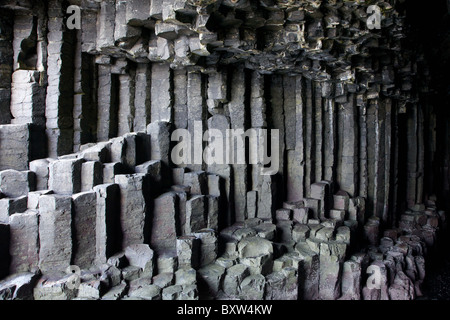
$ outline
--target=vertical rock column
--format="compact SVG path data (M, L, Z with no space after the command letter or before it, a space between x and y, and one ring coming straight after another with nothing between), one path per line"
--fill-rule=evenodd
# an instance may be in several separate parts
M96 193L92 191L80 193L72 195L73 207L73 231L74 233L73 238L74 244L73 246L74 250L72 260L73 263L81 268L89 268L94 265L96 258L96 219L97 215L96 208L97 200Z
M63 271L71 264L72 251L72 200L70 196L54 195L44 195L39 198L39 209L40 213L39 230L40 247L39 256L39 267L43 273L54 271Z
M384 133L381 129L381 125L383 120L383 112L382 107L377 100L371 100L369 103L367 118L367 138L368 146L367 150L368 158L368 199L367 203L368 211L373 213L376 216L381 216L383 209L382 199L381 191L384 195L384 152Z
M191 158L191 163L186 166L193 171L201 171L203 167L202 164L203 161L202 154L196 156L196 147L195 149L196 139L195 134L203 134L205 127L206 114L205 109L205 91L202 78L202 74L199 72L188 72L187 77L188 84L187 82L188 124L188 130L192 137L191 142L192 149ZM200 145L203 145L202 141L200 141Z
M367 106L363 94L358 94L356 97L356 104L359 110L358 114L359 122L359 192L359 196L367 198L368 182L368 147L367 118Z
M97 35L96 44L97 50L101 51L103 49L111 47L114 47L114 41L115 21L116 9L115 0L106 0L101 2L100 9L97 19Z
M169 192L162 195L155 199L154 203L152 219L152 227L150 239L150 245L157 253L161 253L165 252L170 253L175 253L177 242L176 225L178 203L177 202L178 198L174 192Z
M11 113L13 117L11 123L19 124L26 123L35 123L42 126L45 126L45 88L43 85L45 82L45 76L43 72L42 57L43 52L38 47L38 16L32 16L25 11L24 14L16 14L14 21L14 39L12 43L14 52L14 59L11 94ZM4 114L9 115L9 111ZM38 52L40 56L38 60Z
M338 123L340 124L339 131L339 140L340 142L338 152L339 152L337 180L341 189L347 192L352 196L355 196L357 191L357 171L358 165L357 158L358 154L357 135L357 129L353 95L351 93L347 103L340 104L338 115Z
M310 185L315 182L314 160L315 150L314 137L313 139L314 129L314 124L315 124L313 116L314 112L313 103L313 82L309 79L303 78L305 83L304 87L305 97L304 101L305 127L305 153L304 186L305 186L304 193L304 197L309 197L310 193Z
M418 136L417 127L417 120L418 116L417 111L417 107L414 105L409 105L407 111L407 146L408 144L407 153L407 182L406 199L408 208L412 208L416 203L417 174L417 165L418 153L417 134Z
M122 242L122 249L132 244L140 244L144 243L144 230L146 225L147 213L147 207L146 200L144 196L148 190L146 175L144 174L134 174L130 175L115 175L115 182L120 186L120 223L123 235Z
M39 256L38 257L39 249L38 212L30 210L24 213L17 213L11 216L9 221L10 229L10 253L11 259L10 270L10 274L31 271L38 266Z
M313 83L314 101L314 114L313 112L314 122L315 156L315 182L319 181L323 179L323 160L324 156L323 139L323 111L322 88L322 83L316 81Z
M117 75L113 75L111 72L111 66L109 65L110 59L106 59L106 61L100 61L101 63L98 67L98 115L97 138L98 141L106 141L111 138L117 136L118 122L117 116L118 104L118 95L119 83Z
M172 106L173 103L172 98L172 92L173 88L172 79L172 72L170 68L169 64L161 64L155 63L152 67L151 90L152 103L151 110L151 121L162 121L171 122L173 117Z
M93 188L96 193L96 264L101 264L106 262L109 257L121 249L121 242L120 213L120 190L118 184L102 184Z
M188 117L187 94L187 73L186 69L175 69L174 72L174 124L176 128L187 129L188 123Z
M228 204L224 212L228 212L228 219L230 222L233 218L237 221L243 221L245 218L245 211L235 212L234 218L232 214L234 206L234 201L232 201L233 178L231 165L227 164L225 154L225 147L227 142L226 133L230 126L229 118L225 116L217 114L209 118L207 122L208 128L210 134L208 146L205 151L212 151L210 152L204 152L210 154L216 148L222 148L221 153L224 156L221 160L217 155L214 159L218 162L211 163L206 159L203 160L208 161L207 171L219 175L224 184L224 192L223 196ZM241 201L239 202L240 206L244 206L244 210L246 206L242 203L242 198L239 198ZM213 132L221 134L218 136L214 136ZM215 143L210 144L211 140Z
M384 160L385 162L383 176L384 176L383 205L381 217L382 221L385 222L392 221L392 217L389 217L389 213L390 193L391 187L390 183L391 179L391 161L392 147L391 149L392 141L392 103L391 99L387 98L384 101L385 116L384 125L384 135L385 139L384 144ZM422 196L420 195L419 199L422 199ZM419 190L423 190L422 186ZM423 163L421 167L423 169Z
M77 31L77 40L76 45L74 83L75 81L74 94L74 108L73 112L74 122L74 152L78 152L81 145L96 141L97 131L97 99L96 95L97 77L97 68L94 57L86 52L95 48L95 41L96 32L95 24L97 19L93 20L92 11L88 10L82 14L83 24L83 29Z
M324 114L323 112L324 126L324 134L323 175L323 179L330 181L335 181L336 171L336 163L335 159L336 149L336 127L337 129L336 120L336 109L334 100L331 97L331 93L332 83L322 83L322 91Z
M46 123L46 129L48 140L48 150L49 156L54 157L71 152L73 147L73 110L74 102L73 98L74 90L74 53L75 37L76 33L72 30L67 30L65 26L64 9L61 5L60 1L50 0L48 4L49 8L48 39L48 82L45 111Z
M118 120L118 135L120 136L133 131L133 128L135 116L135 108L134 104L135 100L135 71L131 69L126 71L119 75L119 97Z
M245 75L243 66L239 66L230 74L227 75L231 78L229 89L231 92L231 99L224 109L229 113L231 129L246 131L246 121L248 117L245 108ZM247 179L249 167L246 163L237 163L236 158L230 159L232 164L233 179L234 187L234 204L235 212L239 213L239 220L246 218L248 218L247 203L247 192L249 187ZM239 155L236 154L235 141L229 141L234 148L234 150L230 151L235 157Z
M298 201L304 198L305 194L305 150L306 118L305 109L306 111L304 100L302 94L302 77L298 75L295 79L295 86L289 94L290 96L294 91L295 105L294 115L290 110L290 116L295 116L295 148L287 151L287 184L286 197L287 201Z
M151 94L151 90L148 89L151 88L151 64L142 63L137 65L135 80L135 88L134 105L135 109L134 126L134 131L145 131L147 126L150 122Z

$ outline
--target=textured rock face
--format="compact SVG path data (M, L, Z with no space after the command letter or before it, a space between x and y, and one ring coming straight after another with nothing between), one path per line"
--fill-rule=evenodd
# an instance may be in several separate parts
M437 132L446 126L428 97L429 69L422 50L401 39L411 37L403 1L370 1L380 8L381 28L371 24L376 17L368 12L368 1L288 1L248 0L80 1L82 23L80 31L67 27L66 1L2 1L0 7L0 278L0 299L136 299L155 300L232 299L377 300L413 299L421 294L427 253L438 239L438 231L445 226L445 213L438 209L437 189L442 188L439 198L448 190L448 167L432 167L449 161L439 152ZM177 143L183 143L182 164L174 161ZM190 134L178 140L180 132Z

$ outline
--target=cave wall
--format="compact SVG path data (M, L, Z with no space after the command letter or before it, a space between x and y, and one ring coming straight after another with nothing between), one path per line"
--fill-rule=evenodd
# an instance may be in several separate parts
M36 181L28 180L28 191L52 190L55 194L76 194L106 183L115 183L121 191L122 209L133 217L119 218L124 238L106 249L105 239L96 244L111 253L137 243L147 243L158 252L167 247L154 229L160 225L171 237L185 236L207 227L219 232L254 218L273 223L288 220L304 223L334 219L357 221L366 234L362 243L376 245L385 230L394 230L403 225L407 215L431 208L436 211L441 189L448 190L448 163L441 164L448 154L440 151L437 134L444 125L428 84L430 78L429 63L423 50L404 41L412 34L403 1L376 2L382 10L381 29L368 29L368 3L357 1L252 1L248 0L198 1L87 1L10 1L2 2L0 49L1 65L0 100L1 114L0 139L0 169L31 170ZM260 175L261 164L208 164L204 162L175 166L169 152L176 145L167 138L176 128L196 132L200 124L200 132L215 128L223 133L228 129L279 130L279 167L276 175ZM147 204L147 183L137 168L144 163L146 172L160 165L160 189L150 196L156 200L152 223L140 216L138 207ZM194 217L200 210L196 199L183 199L162 194L169 186L189 184L192 195L208 196L208 219L196 226ZM174 212L183 207L194 228L182 227L182 222L159 219L157 213L166 210ZM74 4L81 8L81 30L67 28L68 6ZM47 194L43 207L71 211L68 200L52 204ZM97 189L97 215L108 216L99 206L110 191ZM47 248L39 259L42 270L47 271L46 259L55 248ZM62 266L77 260L75 247L63 259ZM13 209L8 201L7 217L23 211L23 206ZM337 298L339 294L324 289L320 298ZM279 223L277 229L292 232L295 225ZM207 191L192 192L193 185L206 185ZM136 223L143 228L130 234L125 232ZM54 228L66 228L70 222L62 219ZM103 238L109 231L90 231ZM126 199L135 193L139 195L127 205ZM133 178L117 177L123 174L137 174ZM344 199L345 206L336 205L337 199ZM323 266L333 264L323 256ZM97 170L104 176L95 181ZM41 136L30 134L32 130L41 132ZM127 151L118 151L125 143ZM157 165L146 162L160 160ZM99 261L106 262L106 254Z

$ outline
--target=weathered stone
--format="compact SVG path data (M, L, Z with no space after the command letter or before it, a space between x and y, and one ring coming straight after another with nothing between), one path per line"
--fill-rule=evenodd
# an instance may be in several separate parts
M310 229L307 225L303 224L295 224L292 231L292 237L295 242L298 242L306 240L306 238L308 238L310 233Z
M389 288L389 298L392 300L411 300L415 299L414 283L401 271L398 271L395 277L394 282Z
M292 220L292 211L288 209L280 209L276 210L276 220L279 221L287 221Z
M100 267L101 274L100 279L105 285L105 287L112 287L117 286L121 283L122 279L122 275L120 269L113 265L107 264L102 264Z
M76 289L67 285L71 280L71 275L67 275L63 277L47 277L45 276L40 279L36 285L33 290L33 296L35 300L70 300L76 298Z
M320 228L322 229L318 230L315 236L316 238L317 239L321 241L327 242L331 240L333 240L334 234L334 228L324 227L326 228Z
M201 171L202 172L188 172L184 174L183 184L191 187L191 194L194 195L204 195L208 194L207 187L208 181L208 177L205 172Z
M122 248L129 246L127 245L144 243L144 233L147 214L147 205L145 197L148 188L146 176L145 174L135 174L131 175L115 175L115 183L119 185L120 191L120 224L122 232Z
M320 217L321 211L322 213L321 201L317 199L308 198L304 198L303 200L305 208L306 207L311 209L312 213L310 217L311 218L318 219L322 219L326 217Z
M135 167L135 171L136 173L140 173L149 174L152 179L153 182L160 182L162 177L161 174L161 161L159 160L152 160L145 162L142 164Z
M242 280L238 289L239 291L239 295L240 299L249 300L262 300L264 296L266 280L264 276L260 274L250 275Z
M340 190L334 195L333 196L333 208L339 210L343 210L345 211L349 209L349 195L344 191Z
M199 265L200 244L200 240L193 236L182 236L177 238L176 247L179 265L180 268L192 268L196 269Z
M160 273L174 273L175 271L178 267L178 257L172 252L163 252L163 253L159 255L156 261L156 268L159 274Z
M94 265L96 261L97 225L96 227L97 217L97 194L92 190L91 192L85 192L72 195L73 210L72 214L73 236L74 247L77 249L73 252L72 263L82 268L88 268Z
M121 299L124 295L127 288L127 284L124 282L121 283L113 287L103 295L101 299L104 300L117 300Z
M28 192L27 203L27 208L37 210L39 207L39 200L40 196L44 195L53 194L53 191L49 190L42 190L38 191Z
M199 262L200 266L204 266L214 262L217 257L218 251L218 240L215 231L211 229L203 229L191 234L200 240L200 247Z
M286 243L292 240L292 232L293 222L291 221L279 221L276 226L277 227L276 231L278 239L278 241L282 243Z
M83 192L92 190L95 186L103 183L103 167L101 163L96 161L89 161L82 164L81 173L81 191Z
M96 228L95 232L96 250L96 264L103 263L114 253L122 248L117 233L120 226L120 219L119 221L120 213L119 194L120 190L118 185L114 184L102 184L93 188L96 194L96 219L95 224Z
M49 177L48 188L53 191L57 194L70 194L79 193L81 190L81 173L83 160L79 159L69 159L65 160L56 160L50 163L49 168Z
M200 295L204 294L208 297L215 297L221 288L222 286L222 281L225 274L226 269L218 264L213 263L199 269L198 272L199 277L198 279L198 283Z
M0 155L0 170L5 170L9 169L18 170L28 170L28 161L30 161L46 157L45 150L45 134L42 129L36 128L34 125L28 124L16 124L0 125L0 140L2 143L2 151Z
M92 281L85 282L81 282L78 288L77 298L86 298L99 299L103 293L104 289L103 291L102 285L100 280L90 280Z
M216 231L218 231L219 220L219 216L220 212L219 207L220 197L219 197L208 195L207 197L206 195L207 209L207 219L206 226L208 229L212 229Z
M39 239L38 212L36 211L29 210L24 213L18 213L13 215L9 218L10 232L10 244L9 251L11 258L9 270L11 274L23 272L33 271L37 268L39 260Z
M368 221L364 226L365 236L370 245L377 245L379 240L379 226L380 222L378 217L371 217Z
M196 285L197 281L197 273L195 269L191 268L185 269L181 268L175 272L175 284L180 285Z
M200 195L198 196L194 196L187 200L186 205L186 215L185 234L190 234L198 231L206 227L205 210L205 196Z
M223 281L223 290L226 294L230 296L234 296L238 295L238 291L243 280L245 278L250 275L248 268L248 266L241 264L237 264L227 269L225 277Z
M241 240L238 244L239 261L243 264L248 266L251 274L256 274L260 273L264 275L268 274L272 271L273 261L272 259L273 255L273 246L271 242L265 239L257 237L249 237Z
M0 282L0 300L33 300L33 289L40 275L39 273L28 272L24 272L9 276L4 279Z
M346 212L343 210L332 209L329 213L329 217L332 219L335 219L339 221L343 221L345 218Z
M154 263L154 254L152 249L148 245L144 244L135 244L125 247L125 255L130 265L133 266L139 267L142 271L141 275L144 276L150 277L153 275Z
M5 196L13 198L20 197L27 194L29 192L35 190L36 185L34 172L30 171L5 170L0 172L0 190Z
M39 200L39 211L40 215L39 224L39 237L40 241L39 262L39 267L43 272L58 271L64 271L70 265L73 252L72 217L72 199L70 196L56 195L42 195ZM60 283L59 287L63 286Z
M161 288L155 285L150 284L140 287L128 294L131 297L138 297L143 299L144 300L161 300Z
M271 241L274 240L276 231L276 225L268 223L264 223L259 225L254 228L257 236Z
M163 272L164 273L160 273L152 278L152 280L153 284L161 288L162 289L166 288L174 284L174 275L173 273Z
M379 261L374 261L371 265L372 267L369 266L367 273L372 272L372 278L367 281L372 281L370 284L366 283L362 290L362 294L363 300L389 300L388 288L387 267L383 262ZM375 270L375 271L369 269L371 268Z
M124 250L120 252L115 254L109 257L107 261L107 264L113 266L117 268L123 268L129 265L128 259L126 258Z
M339 298L342 300L361 300L361 265L354 261L345 261L343 265L342 276L342 282L341 286L342 296Z
M163 63L156 63L152 66L151 93L152 99L151 122L155 123L158 121L165 121L169 122L172 120L171 109L173 101L170 92L171 88L170 79L170 69L169 64ZM148 130L147 132L152 135ZM157 157L152 159L158 159Z
M28 197L26 195L16 198L6 198L0 199L0 223L4 223L5 224L9 223L10 216L11 216L17 213L26 212L27 208Z
M129 265L122 269L122 276L124 280L128 281L132 281L138 279L141 275L142 270L140 267L136 266Z
M133 280L129 282L128 295L129 296L131 296L135 290L139 289L146 286L151 285L153 282L153 278L151 277L140 277L140 278Z
M115 176L128 173L128 171L122 163L118 162L115 162L111 163L107 163L103 164L103 182L104 184L108 184L115 183Z
M257 191L253 190L247 192L247 216L248 218L252 218L256 217L257 211L257 204L258 202Z
M178 214L177 210L178 206L177 201L178 199L175 193L169 192L162 195L155 199L153 205L152 227L150 241L151 246L158 252L167 250L171 251L175 251L176 247L176 219L178 218Z
M30 162L29 165L29 170L35 173L36 186L36 190L47 190L48 188L49 170L49 160L47 159L38 159L40 160L35 160Z
M296 300L298 291L297 282L297 271L291 268L287 268L281 271L274 272L266 276L265 298L269 300Z
M335 300L340 297L341 285L341 278L343 259L345 256L346 246L345 244L331 243L320 243L320 256L319 298L325 300Z

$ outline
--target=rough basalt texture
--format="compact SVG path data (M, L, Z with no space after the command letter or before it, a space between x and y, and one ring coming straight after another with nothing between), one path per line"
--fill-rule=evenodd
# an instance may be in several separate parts
M425 274L425 259L446 226L445 196L449 194L448 141L435 134L447 132L449 121L434 98L442 88L432 83L428 50L415 38L418 34L405 1L289 0L147 0L119 1L5 0L0 3L0 252L0 299L144 299L148 300L229 299L381 300L412 299L420 296ZM254 137L242 156L235 148L233 155L246 161L215 161L202 156L209 137L195 136L206 131L225 134L228 129L252 130ZM171 138L176 129L185 129L192 135L189 163L179 164L172 159L176 144ZM279 164L273 175L260 174L267 164L254 159L256 147L270 140L272 156L278 151ZM81 7L81 29L69 29L67 8L71 3ZM368 28L374 16L366 12L370 4L380 7L381 29ZM265 130L278 129L279 149L274 148L273 133L265 137ZM372 282L373 270L378 270L376 287Z

